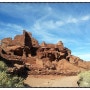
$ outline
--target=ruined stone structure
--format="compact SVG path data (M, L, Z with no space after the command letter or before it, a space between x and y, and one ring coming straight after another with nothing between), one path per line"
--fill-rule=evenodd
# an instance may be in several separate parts
M9 72L13 72L22 71L23 68L26 68L31 71L27 72L30 74L57 74L72 75L76 74L83 70L89 70L90 68L90 62L86 62L82 60L78 57L72 55L70 50L64 46L62 41L60 41L56 44L48 44L44 42L43 42L39 45L38 41L37 40L33 38L31 33L24 30L22 35L17 35L13 38L15 39L9 38L5 38L0 41L1 42L0 49L0 58L3 58L8 65L9 67Z

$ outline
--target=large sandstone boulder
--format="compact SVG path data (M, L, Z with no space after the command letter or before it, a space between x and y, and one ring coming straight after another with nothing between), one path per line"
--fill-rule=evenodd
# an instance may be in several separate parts
M44 67L42 59L36 59L36 64L38 68L43 68Z
M58 62L57 69L58 72L68 75L69 74L70 75L79 73L80 71L79 67L76 66L68 62L68 61L64 59L62 60L61 60Z
M90 62L80 61L78 61L78 67L80 67L86 69L90 69Z
M69 59L69 62L73 64L78 64L79 61L81 61L80 58L75 56L71 55Z

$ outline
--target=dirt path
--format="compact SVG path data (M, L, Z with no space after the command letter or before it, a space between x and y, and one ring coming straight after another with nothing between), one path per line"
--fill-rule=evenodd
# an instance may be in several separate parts
M53 81L52 87L78 87L77 80L78 82L78 76L71 76L67 77L64 77L60 79L56 80L55 81L54 83Z
M49 75L45 76L47 75L43 76L30 76L32 75L28 76L28 77L25 81L25 83L32 87L78 87L77 83L78 77L79 76L53 76Z

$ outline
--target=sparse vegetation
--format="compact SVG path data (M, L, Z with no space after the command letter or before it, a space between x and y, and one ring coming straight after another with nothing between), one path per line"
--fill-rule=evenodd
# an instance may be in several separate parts
M13 75L7 74L7 68L8 68L6 64L2 61L0 61L0 87L24 87L23 81L24 79L15 75Z
M0 72L6 71L7 69L7 65L2 61L0 61Z
M77 82L80 87L90 87L90 71L84 71L86 72L81 72L79 75L80 78L78 82Z

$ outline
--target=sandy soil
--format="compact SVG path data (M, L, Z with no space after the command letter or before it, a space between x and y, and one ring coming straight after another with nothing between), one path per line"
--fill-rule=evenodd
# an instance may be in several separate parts
M59 76L47 75L29 75L25 81L24 82L30 86L33 87L78 87L77 83L78 79L78 76L61 76L57 75Z

